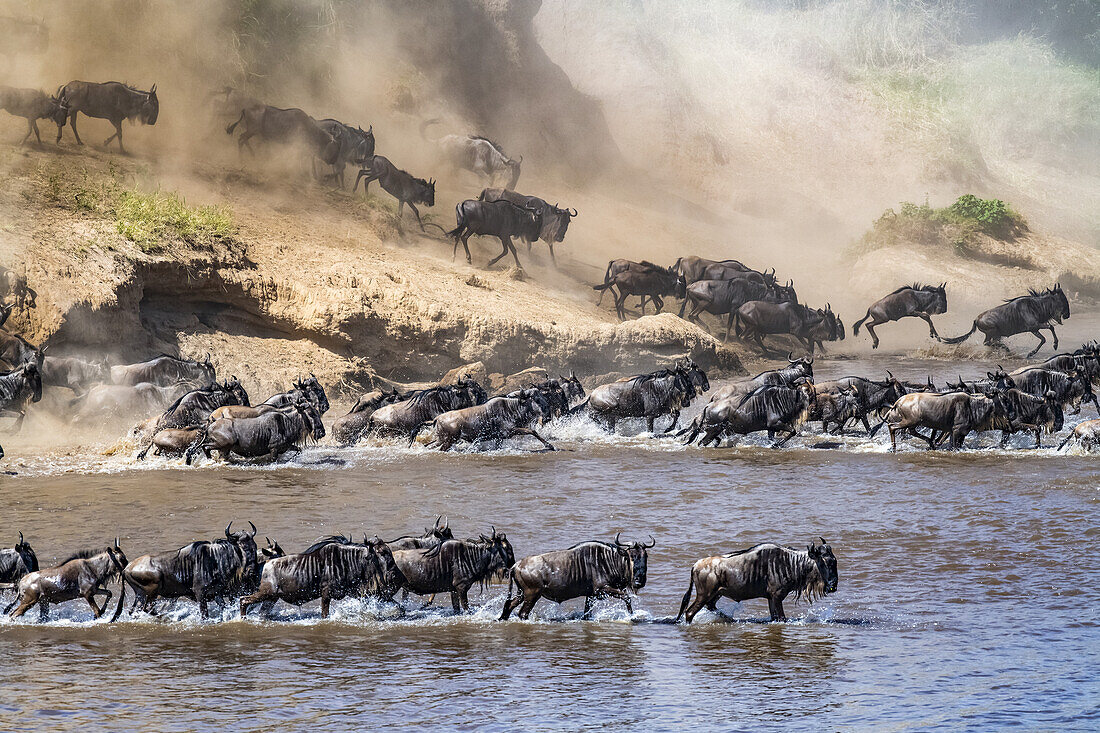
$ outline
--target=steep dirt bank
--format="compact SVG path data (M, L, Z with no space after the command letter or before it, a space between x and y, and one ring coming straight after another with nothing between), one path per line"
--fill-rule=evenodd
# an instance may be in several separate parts
M619 324L591 306L592 290L566 275L535 266L525 275L514 270L488 271L449 262L449 243L398 229L388 201L372 197L367 205L360 198L298 182L282 183L245 169L177 171L169 181L155 176L144 163L96 150L52 149L4 152L12 180L0 199L0 249L6 262L25 261L31 283L39 292L39 308L14 317L10 328L60 351L107 352L123 360L159 352L212 353L220 371L233 374L265 391L283 386L295 375L312 370L329 383L355 390L372 385L377 377L400 381L432 380L460 364L481 361L489 372L512 373L534 366L590 374L647 369L685 355L718 372L741 372L738 355L695 327L669 314ZM119 232L125 228L113 202L123 191L153 191L161 186L180 189L190 207L215 203L231 213L233 232L196 244L173 234L154 242L135 243ZM486 249L476 249L476 262L484 262Z

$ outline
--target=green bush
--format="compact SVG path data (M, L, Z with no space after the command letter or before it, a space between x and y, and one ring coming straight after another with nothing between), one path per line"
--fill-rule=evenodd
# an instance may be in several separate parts
M159 251L164 244L176 238L197 247L208 247L220 240L232 235L234 229L231 215L227 208L216 206L189 207L178 194L159 192L148 194L131 191L122 191L114 208L117 231L147 253Z
M1026 221L1006 203L996 199L986 200L967 193L945 208L934 208L927 203L921 204L902 202L898 211L887 209L873 224L871 230L864 235L857 249L865 251L906 243L929 245L950 243L961 253L967 253L979 233L1007 240L1027 231Z

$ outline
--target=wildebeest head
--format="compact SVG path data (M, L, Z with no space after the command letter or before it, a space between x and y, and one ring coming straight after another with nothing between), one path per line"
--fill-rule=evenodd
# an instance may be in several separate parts
M574 401L582 399L586 396L586 392L582 384L572 370L567 377L559 375L559 382L565 394L568 404L572 405Z
M245 406L250 406L248 394L247 393L236 376L232 376L222 385L222 389L230 394L235 399L237 404Z
M357 129L359 141L356 146L353 158L353 162L360 165L364 165L374 155L375 151L376 143L372 124L367 131L363 131L359 125Z
M70 108L59 96L50 96L50 113L48 118L58 126L63 126L65 123L69 114Z
M256 567L259 553L255 540L257 530L254 524L250 521L251 532L242 530L235 532L231 531L232 521L227 526L224 533L227 540L238 548L241 558L246 574Z
M413 203L422 203L430 207L434 206L435 200L435 179L424 180L418 177L413 179L415 189L413 193Z
M818 538L822 541L820 545L810 544L807 548L807 552L815 564L825 593L833 593L837 590L838 580L837 561L830 546L824 538Z
M39 566L36 554L30 544L25 541L22 532L19 532L19 538L13 549L16 554L20 557L24 566L27 570L32 572L38 570Z
M305 430L314 441L317 441L324 437L326 433L321 417L316 408L304 397L300 397L294 404L295 409L302 419Z
M146 95L146 99L142 104L139 111L139 117L142 123L146 125L155 125L159 115L159 102L156 91L156 84L154 83L150 91Z
M470 406L484 404L488 398L486 391L478 382L467 375L463 375L455 385L455 389L460 392L465 399L466 403Z
M494 526L489 536L481 534L479 538L484 545L488 546L493 556L489 566L490 573L500 577L515 565L516 560L512 546L505 533L496 531Z
M576 209L571 208L563 209L556 204L548 206L548 210L543 210L542 232L550 242L562 242L564 238L572 218L577 215Z
M433 537L441 543L455 538L449 526L449 520L445 520L441 514L436 521L432 528L425 530L425 537L429 536Z
M927 289L934 293L935 297L929 309L929 314L942 314L946 313L948 308L946 292L946 281L937 287L929 286Z
M630 542L626 543L620 542L620 532L616 537L614 547L628 559L631 565L631 590L639 590L645 586L647 579L647 568L648 554L647 550L656 544L651 536L649 544L638 542Z
M506 187L509 190L514 190L521 173L521 165L523 158L522 154L517 160L509 159L504 162L510 173L510 179Z
M1070 317L1070 309L1068 299L1061 287L1060 283L1056 283L1054 287L1047 292L1055 296L1056 300L1060 307L1060 315L1061 319L1066 319Z
M1013 386L1010 376L999 364L996 370L987 372L987 376L992 384L993 390L1000 391L1007 390Z
M677 363L676 369L688 379L698 392L707 392L710 388L709 380L705 372L690 358L684 358Z
M380 573L378 578L379 590L387 594L395 592L406 584L407 580L395 561L392 551L386 542L376 536L370 538L364 537L363 544L371 549L372 553L376 556Z
M299 378L293 383L293 387L306 395L314 405L319 413L323 414L329 410L330 406L325 390L316 376L311 372L308 378L304 379Z
M120 580L123 576L124 569L128 563L128 561L120 545L119 537L116 536L113 546L106 547L107 555L111 558L114 568L111 575L117 575Z
M259 553L263 560L265 561L279 557L284 557L286 553L277 541L273 541L270 537L265 537L268 546L259 549Z

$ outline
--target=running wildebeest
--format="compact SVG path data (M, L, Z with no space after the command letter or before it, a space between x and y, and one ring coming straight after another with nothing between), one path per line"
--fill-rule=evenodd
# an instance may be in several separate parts
M337 160L340 150L340 143L313 118L299 108L279 108L267 105L256 107L247 107L241 110L238 118L226 127L226 134L232 135L238 125L243 123L242 132L238 140L238 148L242 155L246 146L253 153L250 139L256 136L265 141L281 144L300 144L306 147L310 155L328 165L333 165Z
M887 380L879 381L857 376L844 377L839 379L815 383L816 391L837 394L846 390L854 390L858 401L858 416L867 431L872 430L867 417L879 414L892 406L897 399L911 391L887 369Z
M494 185L498 176L507 175L508 179L504 189L514 190L521 172L522 156L514 160L505 154L501 146L485 137L474 135L446 135L439 138L431 138L425 133L428 127L439 122L438 117L424 121L420 126L420 135L427 141L435 143L439 146L454 170L468 170L486 179L490 186Z
M930 316L947 313L946 281L940 286L923 285L919 283L901 287L877 301L868 308L865 316L853 324L853 335L858 336L860 326L867 320L867 332L872 336L874 349L878 348L880 342L873 327L908 317L919 317L928 324L931 338L940 340Z
M1054 327L1070 317L1069 302L1058 283L1052 288L1042 292L1030 290L1027 295L1016 297L982 313L975 319L970 331L958 337L941 339L944 344L957 344L967 340L976 330L981 330L985 337L984 344L988 346L1000 346L1005 349L1002 339L1016 334L1030 333L1039 339L1039 343L1025 358L1033 356L1047 342L1040 330L1049 330L1052 334L1054 350L1058 349L1058 339Z
M221 407L229 405L249 406L249 397L235 376L222 384L216 383L184 394L158 416L152 418L139 428L140 432L148 434L149 442L137 455L138 460L143 460L147 452L154 444L153 438L157 433L166 429L179 429L201 425L208 421L214 411Z
M27 363L33 362L41 369L44 360L46 347L38 348L21 336L9 332L4 329L0 328L0 367L5 366L10 370Z
M84 145L77 131L76 122L78 113L83 113L87 116L109 120L117 132L104 141L104 147L117 138L120 151L124 153L122 134L122 120L139 121L145 125L156 125L159 113L159 102L154 84L148 93L115 81L100 83L80 81L71 81L60 90L58 96L60 103L68 108L69 122L78 145ZM61 141L63 127L59 125L56 143Z
M255 525L250 521L251 531L231 532L232 521L225 529L223 538L196 541L175 550L138 557L122 569L122 579L135 590L134 610L140 601L142 612L153 613L155 600L160 597L171 599L185 597L198 603L201 617L209 617L208 601L222 599L253 588L258 580L258 550L254 539L257 532Z
M318 125L339 143L339 149L335 160L332 164L332 172L323 176L324 180L333 179L342 190L345 185L345 169L350 164L363 167L375 153L375 139L372 125L366 132L359 127L353 127L334 119L328 118L318 121Z
M449 525L449 521L444 521L441 514L431 528L426 529L423 535L407 535L385 542L392 550L425 549L434 547L448 540L455 539Z
M816 326L826 321L827 317L824 313L795 302L773 303L757 299L744 304L735 313L734 321L736 335L743 340L754 338L763 353L772 354L764 345L762 336L788 334L805 344L811 355L815 352L815 341L811 336Z
M538 238L547 243L552 260L556 267L554 244L563 241L572 218L577 216L577 210L572 208L564 209L558 207L556 203L552 205L539 197L523 195L507 189L487 188L480 193L478 201L508 200L520 206L539 210L541 217L541 227ZM530 254L533 240L527 238L526 243Z
M361 597L374 597L387 602L393 602L393 597L405 584L405 579L394 560L393 553L386 543L376 537L356 543L343 536L334 536L321 539L301 553L272 559L263 565L258 591L240 599L240 616L244 617L252 605L261 604L261 612L267 615L278 600L298 606L320 598L322 618L329 618L330 602L354 595Z
M716 316L729 315L723 342L728 341L737 310L746 303L757 300L779 303L786 302L796 302L796 296L792 286L770 286L761 281L741 278L723 280L713 279L698 280L686 287L684 305L691 304L691 310L686 317L689 321L702 325L699 314L706 312ZM685 309L681 307L681 317Z
M1078 414L1083 403L1092 402L1100 414L1100 407L1090 379L1086 376L1075 372L1070 374L1031 366L1007 376L1007 381L1017 388L1036 397L1044 397L1052 391L1063 408L1074 408L1073 414Z
M630 295L643 296L642 305L644 315L644 300L646 296L653 301L657 313L661 312L664 304L663 297L670 296L681 298L685 296L685 287L683 277L675 273L674 267L664 268L645 261L639 264L645 269L629 269L616 273L610 281L600 285L593 286L593 290L602 291L611 289L615 297L615 307L620 320L625 320L625 300Z
M203 427L204 436L189 448L185 456L188 465L200 449L209 459L213 451L218 451L224 461L234 453L243 457L252 458L271 455L277 458L291 450L300 451L299 443L309 440L317 441L324 437L325 432L320 415L310 402L303 397L293 405L293 412L276 410L250 418L220 418Z
M40 570L36 554L30 544L25 541L22 532L19 532L19 539L13 548L0 549L0 584L16 584L27 573Z
M152 435L150 445L137 454L136 458L143 461L148 451L151 447L155 456L160 456L166 453L177 455L186 455L188 449L195 445L203 434L202 426L183 428L168 428L155 431Z
M559 604L575 598L585 597L584 618L590 617L593 601L602 597L611 597L623 600L629 613L634 613L629 594L644 588L647 578L648 549L654 546L652 538L649 544L638 542L622 543L617 535L614 544L597 541L584 542L564 550L526 557L517 562L510 571L508 592L500 620L507 620L514 609L521 604L517 617L526 620L539 597L545 597ZM513 597L513 583L520 595Z
M17 583L17 599L4 610L11 613L11 618L19 617L36 604L40 607L40 621L48 618L49 603L62 603L83 597L91 607L96 619L103 615L113 594L103 586L115 576L121 574L127 561L116 536L114 544L101 551L89 550L78 552L56 566L26 573ZM95 599L97 595L105 595L102 607L97 604ZM120 594L117 614L121 607L124 595L120 588Z
M459 242L463 245L468 265L473 261L467 244L472 235L497 237L502 242L502 252L487 263L486 268L490 267L511 252L517 268L522 269L512 238L517 237L530 241L538 238L542 225L542 212L538 209L519 205L505 199L493 201L466 200L456 205L456 227L444 234L454 240L452 260L456 257Z
M422 231L424 227L416 204L420 203L433 208L435 201L435 179L427 180L415 177L403 170L397 168L385 157L374 154L360 170L353 188L354 193L360 181L364 179L364 195L366 196L370 181L378 180L381 187L399 202L397 216L399 223L406 203L413 212Z
M745 273L756 272L739 261L730 259L720 261L707 259L696 256L688 256L677 259L673 267L678 274L683 276L687 285L703 279L725 279L718 277L706 277L707 269L716 265L721 266L722 272L739 271ZM771 283L775 282L773 269L771 274L766 271L759 274Z
M1084 450L1089 451L1100 445L1100 419L1094 419L1079 423L1058 447L1059 452L1071 441L1076 440Z
M204 361L199 361L162 354L148 361L133 364L112 366L110 370L111 382L117 385L133 385L148 383L163 387L176 384L184 380L208 384L215 381L215 369L208 353Z
M312 404L319 414L323 415L329 410L330 406L325 390L314 374L310 373L309 377L304 379L298 378L294 381L291 390L271 396L261 404L282 409L290 406L298 401L299 397L303 397Z
M18 416L10 431L18 433L26 416L27 402L40 402L42 395L42 381L37 363L30 361L10 372L0 376L0 415L11 414Z
M677 425L681 409L688 407L697 394L708 391L710 387L706 373L689 359L677 363L673 369L666 369L622 379L612 383L599 386L592 390L587 401L573 411L586 407L597 421L602 423L610 430L614 430L616 422L623 418L646 418L647 430L652 434L657 417L668 414L673 417L672 423L662 432L667 433Z
M684 444L691 444L700 433L705 433L699 445L706 446L712 442L717 443L725 433L738 436L766 430L770 439L774 438L777 432L787 432L787 436L772 444L771 448L779 448L796 435L804 422L808 419L815 400L816 391L812 382L803 381L797 387L765 386L743 397L737 396L709 403L689 427L677 434L690 433Z
M1049 434L1058 433L1064 426L1064 412L1056 394L1052 391L1041 397L1034 396L1018 389L1013 388L1004 392L1003 397L1008 417L1007 428L1002 428L1001 446L1006 445L1010 436L1015 432L1030 431L1035 435L1035 448L1041 447L1041 433L1044 429Z
M419 433L422 427L446 412L482 404L487 400L487 393L476 381L464 376L454 385L443 385L410 393L408 399L380 407L370 417L369 432L380 434L404 435L411 443Z
M520 397L495 397L482 404L443 413L434 419L432 426L433 443L429 447L438 447L442 451L448 451L456 442L463 440L473 443L488 441L502 441L509 438L524 435L533 436L551 451L555 448L530 425L549 412L549 404L538 389L521 390Z
M57 357L52 355L43 359L41 372L44 386L69 388L77 395L84 395L93 385L104 382L109 378L109 363L104 359L93 361L88 361L75 357Z
M108 418L122 419L148 415L149 413L162 411L170 404L186 393L196 389L199 385L190 381L182 381L175 384L163 387L150 383L144 382L134 385L97 385L88 390L83 396L76 397L69 405L78 408L73 421L86 424Z
M609 261L603 281L604 288L596 288L600 294L595 305L600 305L605 294L616 276L623 272L629 271L644 272L652 270L666 271L668 269L647 261L637 262L626 259L617 259ZM639 301L639 307L644 315L646 302L650 297L642 294Z
M409 394L402 394L395 390L388 392L377 390L372 392L362 395L349 412L335 421L331 428L331 433L335 441L343 446L351 445L358 441L370 427L370 419L374 412L382 406L395 403L408 398Z
M34 134L38 143L42 143L37 123L37 119L48 119L55 123L60 131L64 125L70 110L55 96L49 96L45 92L35 89L0 86L0 108L15 116L25 118L28 125L28 131L20 141L20 145L25 144L30 135Z
M816 390L815 400L807 420L812 421L820 421L822 425L822 432L838 435L843 434L845 426L852 420L857 420L865 414L862 409L858 390L852 385L850 388L833 391ZM831 431L829 427L832 422L836 427Z
M484 584L501 577L515 564L514 551L505 534L497 532L494 527L490 536L482 535L477 539L449 540L429 549L400 550L392 553L397 566L405 577L409 591L419 595L425 595L450 592L454 613L469 610L468 593L473 584Z
M805 552L773 543L763 543L750 548L723 555L704 558L696 562L691 569L689 588L683 597L676 621L683 616L688 624L703 607L717 612L717 601L723 596L740 603L753 598L767 598L771 621L786 621L783 600L792 592L812 603L814 599L836 592L838 584L837 562L831 547L822 537L820 546L812 542ZM694 589L695 599L690 601Z
M1008 417L1000 396L971 395L963 392L946 393L922 393L908 394L899 398L887 413L883 422L876 426L872 435L884 424L889 428L892 450L896 451L897 434L905 430L929 442L929 449L935 448L937 431L950 437L950 450L957 450L961 448L967 435L973 431L999 430L1009 427ZM917 431L916 427L927 427L932 429L932 435L927 437Z
M710 398L711 402L729 398L735 395L744 396L763 386L781 386L794 387L801 381L813 381L813 357L801 357L797 359L793 358L793 354L788 354L788 365L779 369L767 370L760 373L749 379L738 381L715 391Z

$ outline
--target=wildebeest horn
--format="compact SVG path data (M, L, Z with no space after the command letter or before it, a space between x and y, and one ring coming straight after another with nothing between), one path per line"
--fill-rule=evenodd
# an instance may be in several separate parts
M439 515L433 526L435 527L433 528L440 528L440 520L442 519L442 515Z
M650 540L649 544L643 543L643 547L647 548L651 548L655 546L655 539L650 534Z
M250 519L249 524L252 530L250 536L254 538L257 533L257 529L255 525L253 524L251 520Z
M793 363L796 361L793 357L793 352L789 352L787 357L789 362L789 363Z
M232 520L227 526L225 530L225 535L227 538L231 538L230 529L232 524Z
M19 532L19 544L21 544L24 542L24 538L22 532Z
M807 363L808 365L812 365L814 362L814 358L812 355L808 357Z
M820 542L821 540L822 545L827 545L828 543L824 538L819 536Z
M150 89L150 94L155 94L157 85L155 82Z
M374 125L370 124L367 132L368 134L372 134L373 130L373 126Z
M570 208L566 210L569 213L570 217L575 217L579 214L575 208Z
M891 371L887 368L886 372L890 380L895 380L895 378Z
M267 542L268 546L272 546L273 544L270 538L266 536L265 537L265 541Z
M120 549L120 539L117 535L114 541L114 545L113 545L115 549Z
M621 544L620 539L621 532L616 533L615 543L616 545L620 545Z

